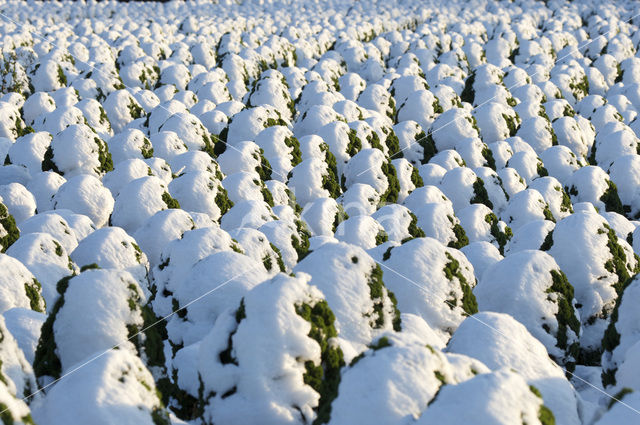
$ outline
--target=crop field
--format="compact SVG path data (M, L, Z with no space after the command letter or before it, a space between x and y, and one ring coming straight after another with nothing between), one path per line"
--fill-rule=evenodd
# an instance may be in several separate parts
M640 424L640 216L640 5L639 1L431 0L246 0L143 2L0 1L0 421L5 425L607 425Z

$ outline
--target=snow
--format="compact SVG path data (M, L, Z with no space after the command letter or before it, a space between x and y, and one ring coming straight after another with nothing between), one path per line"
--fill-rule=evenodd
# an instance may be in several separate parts
M178 316L172 316L168 325L170 338L175 341L182 339L187 345L202 337L221 313L230 305L236 305L247 291L266 278L262 264L245 255L227 251L222 251L207 256L193 265L180 281L173 281L169 287L181 307L185 307L186 313L185 321L189 322L182 327ZM199 297L208 296L207 302L201 303L195 302ZM173 329L180 329L180 335L174 333Z
M565 146L557 145L548 148L540 154L540 156L550 176L553 176L566 185L568 179L572 176L574 171L584 165L583 160L578 157L568 148Z
M493 245L485 241L475 241L461 248L460 250L467 258L473 266L474 272L477 280L481 279L485 271L503 258L498 249Z
M99 150L107 150L105 144L87 125L81 124L74 124L67 127L59 133L53 132L54 136L50 146L52 153L52 160L61 173L65 175L67 179L81 174L100 175L102 171L101 159L99 156Z
M550 211L555 219L561 219L571 214L572 210L572 207L568 199L568 194L564 191L561 183L556 178L548 176L540 177L529 184L529 188L537 190L541 194L548 205Z
M153 377L140 359L128 350L111 350L68 377L51 389L45 400L33 406L33 416L38 423L50 425L66 424L75 421L104 425L112 423L154 425L152 413L157 409L162 410L161 403L154 391L155 387Z
M329 306L336 314L336 328L340 334L341 344L345 353L352 352L356 355L365 350L367 345L378 335L386 330L392 329L392 323L395 312L386 290L382 290L382 299L374 299L371 293L371 282L377 264L364 250L358 247L344 243L333 244L326 243L304 258L294 269L294 273L303 272L311 276L310 284L316 286L325 296ZM382 310L378 312L374 311L375 304L382 304ZM350 361L352 356L347 356L345 360ZM381 324L376 323L379 319L383 319ZM341 282L339 286L334 283Z
M132 114L132 110L136 110L137 107L139 112L142 108L131 94L125 90L116 90L107 96L103 104L105 110L108 118L115 133L120 133L130 122L139 117Z
M224 174L228 175L243 171L256 171L256 167L260 167L260 148L256 143L244 141L233 145L233 147L227 149L223 154L218 157L218 162Z
M304 208L301 214L301 218L305 221L312 235L332 236L335 233L334 224L340 213L339 204L332 198L319 198L308 204ZM342 219L345 217L339 217Z
M364 215L358 215L347 219L339 224L336 229L334 236L339 240L366 249L372 248L379 244L378 239L379 235L384 232L384 228L374 218Z
M228 233L217 227L206 227L199 229L189 230L183 233L182 237L171 241L162 249L158 264L152 271L152 282L158 295L158 300L154 302L154 310L159 314L166 315L171 312L171 302L166 306L166 296L162 291L171 283L177 287L193 265L209 255L222 250L229 250L236 247Z
M620 278L614 273L605 268L605 263L612 258L612 254L608 246L607 223L605 219L593 211L576 211L575 213L557 223L553 233L553 244L549 251L568 278L575 289L575 296L581 306L580 311L581 320L584 326L581 340L585 346L592 347L600 344L600 340L604 331L604 321L598 317L601 311L611 311L617 295L613 286ZM623 268L627 268L629 273L635 265L631 248L625 241L618 239L618 243L627 258L628 264L624 264ZM587 324L591 317L595 317L595 324Z
M634 154L621 156L616 159L611 166L609 175L612 181L616 184L619 196L623 204L631 207L631 214L635 216L640 210L639 198L637 193L638 181L638 163L640 156Z
M75 213L68 209L57 209L54 211L47 211L41 214L47 217L51 216L56 217L61 217L69 226L75 236L76 240L80 240L87 236L91 233L96 230L96 227L88 216ZM60 238L61 244L65 239Z
M254 171L241 171L229 175L221 182L226 191L229 198L232 202L237 203L248 200L260 201L264 201L263 188L262 183L258 174ZM185 184L179 183L180 179L176 181L175 186L183 186L187 191L191 186L188 180L196 180L201 177L212 179L210 176L200 176L205 173L192 174L185 178ZM195 199L191 202L197 202L198 197L194 196Z
M161 210L151 217L135 232L134 237L141 249L147 257L151 267L157 266L160 262L162 248L170 242L182 238L185 231L192 230L196 227L193 219L184 211L175 209Z
M296 304L316 302L321 299L321 293L314 287L307 284L309 277L301 272L298 277L292 278L280 275L270 281L257 286L244 297L245 317L237 324L235 333L231 337L233 352L237 365L211 362L211 353L220 352L226 342L233 316L214 327L201 343L198 358L199 368L206 391L214 390L217 395L212 398L205 409L205 416L216 422L225 422L239 420L248 423L258 420L266 424L297 423L303 417L314 418L315 414L312 409L318 404L319 394L303 382L304 361L320 362L320 346L312 339L307 336L311 326L295 311ZM236 392L225 398L219 397L235 385ZM258 357L253 354L255 347L261 347L262 356Z
M159 211L169 208L164 198L165 194L169 194L166 184L156 176L145 176L134 180L125 185L120 191L113 204L113 211L111 215L111 224L122 228L131 233L135 232L145 221Z
M75 234L65 219L61 216L52 212L51 214L38 214L20 223L20 232L23 236L29 233L48 233L68 252L73 251L78 244L78 240Z
M439 187L447 197L453 204L454 211L460 210L469 204L472 198L474 198L475 192L474 184L478 178L476 174L471 169L464 167L458 167L450 170L444 175Z
M429 163L439 165L448 171L454 168L465 166L463 160L459 153L452 149L447 149L441 151L434 156L429 160Z
M6 327L15 339L19 347L22 351L26 360L31 364L33 363L36 349L38 342L41 327L46 318L45 314L34 311L26 308L17 307L8 310L3 313Z
M547 296L553 283L551 271L560 272L560 268L551 256L543 252L535 250L523 250L508 256L504 259L496 263L485 272L474 290L480 311L493 311L508 314L525 326L536 339L544 344L548 352L555 358L562 358L564 354L558 343L559 324L556 319L559 312L558 298L564 298L572 310L573 299L565 299L562 295ZM570 329L564 329L567 340L566 344L570 345L577 341L578 334Z
M66 182L65 178L54 172L49 171L34 174L31 179L26 185L27 190L29 190L35 199L37 210L41 212L47 211L53 209L52 199L61 186Z
M622 299L618 305L618 314L617 319L614 324L616 330L620 336L619 341L611 353L606 353L603 357L603 363L610 369L614 369L618 366L624 363L621 367L617 375L621 378L622 389L625 383L632 388L638 387L630 377L636 375L632 353L637 351L636 343L640 340L640 330L637 325L637 313L632 309L631 303L639 289L638 279L634 278L625 289L623 293ZM629 375L624 374L628 369Z
M33 175L41 171L41 164L44 158L45 153L52 140L52 136L46 132L38 132L19 137L16 141L9 149L7 154L12 164L24 166Z
M409 227L413 219L411 211L407 208L401 205L395 204L390 204L378 209L372 216L384 229L390 241L402 242L404 240L415 236L410 233Z
M125 129L109 139L108 144L112 159L116 166L121 162L128 159L142 159L148 157L152 148L151 143L139 129Z
M246 201L237 202L221 219L220 225L223 229L228 231L243 227L258 228L268 222L277 219L269 206L266 202L259 200L244 200Z
M293 138L293 133L287 127L281 126L272 126L261 131L256 137L255 142L262 150L264 156L271 166L273 177L281 181L286 182L286 176L296 164L294 162L294 148L287 145L287 139Z
M385 274L385 283L391 291L395 293L400 311L419 315L444 337L453 333L466 314L461 305L463 301L462 284L459 277L455 276L448 278L445 273L445 267L455 260L459 261L459 271L470 287L475 286L475 278L473 272L473 267L459 251L446 247L436 240L431 238L416 238L398 247L392 249L389 259L382 263L382 269ZM411 269L400 266L406 262L413 264Z
M291 170L291 176L289 179L288 185L294 193L299 204L303 206L317 198L330 196L329 191L323 187L321 176L327 175L327 164L318 158L310 158L304 160Z
M382 170L382 164L385 160L384 155L380 150L369 148L360 151L349 160L344 173L346 180L345 184L347 188L356 183L368 184L374 188L378 194L382 194L387 190L389 183Z
M534 189L526 189L517 193L511 197L505 211L500 215L515 232L524 225L533 221L538 220L553 219L547 203L538 191Z
M413 211L417 218L417 226L424 231L425 236L431 237L448 246L462 246L464 242L462 237L456 233L455 225L459 225L459 221L454 215L453 210L447 203L428 203Z
M0 322L0 331L3 337L3 344L0 350L0 355L4 361L1 373L3 378L0 392L3 408L3 420L21 424L32 423L29 408L25 401L20 399L22 394L35 386L35 382L31 367L16 344L16 342L7 329L3 318Z
M128 300L134 296L144 303L144 298L132 275L126 272L109 269L102 270L88 270L71 279L63 295L65 302L55 316L53 330L63 374L69 371L77 364L90 359L94 355L117 345L120 350L136 353L135 345L128 338L128 325L142 326L142 319L139 309L131 309Z
M99 179L91 175L86 174L82 174L71 178L64 183L60 187L53 197L52 202L55 210L66 209L70 210L74 213L84 215L90 218L95 226L99 228L107 224L111 213L114 209L115 205L114 199L108 189L104 187Z
M171 194L179 203L182 209L191 212L197 212L206 214L213 220L217 221L221 217L223 212L220 208L216 201L218 196L222 190L222 185L209 172L187 172L172 180L168 186L168 190Z
M638 394L634 392L623 397L622 402L616 402L610 409L606 411L600 419L595 422L596 425L605 425L621 423L630 423L637 420L637 413L636 411L640 405L640 400Z
M332 408L331 424L376 422L385 423L413 423L422 413L430 411L428 405L443 385L438 376L442 377L449 384L456 384L472 377L474 369L477 373L485 373L489 371L482 363L467 357L457 359L427 346L414 343L404 344L396 342L394 337L392 346L368 351L364 357L347 368L341 380L340 393L353 394L349 399L338 397Z
M187 147L174 131L162 131L153 134L150 138L150 141L153 147L154 152L154 156L170 161L175 157L183 153L187 152Z
M279 0L215 2L50 3L2 2L0 73L0 265L0 407L5 422L50 424L102 423L212 424L478 423L581 424L634 423L638 386L637 273L640 269L640 162L640 24L632 1L594 2L485 1L365 2ZM129 337L151 323L152 327L128 341ZM20 399L51 383L34 397ZM75 373L54 382L65 370Z
M172 170L178 175L184 173L192 171L206 171L215 174L221 170L217 162L212 159L209 155L201 151L189 151L180 153L168 159Z
M105 174L102 180L104 186L110 190L113 197L116 199L122 188L132 181L149 175L150 171L150 167L140 158L132 158L117 163L114 169Z
M0 262L3 272L0 276L0 294L3 294L0 298L0 310L4 312L12 308L20 307L32 309L31 304L26 292L26 286L34 286L35 277L20 261L6 254L0 254ZM35 307L43 311L44 302L36 299Z
M78 245L70 254L71 259L80 267L88 265L95 264L103 268L125 270L133 275L136 280L140 283L142 288L146 288L147 275L149 264L145 255L140 249L133 238L126 233L122 228L114 227L107 227L109 228L98 229L80 241Z
M52 308L57 298L56 284L62 278L70 275L76 271L75 266L69 257L68 253L54 237L47 233L36 232L22 235L7 251L7 254L21 262L32 273L42 286L42 295L49 310Z
M427 185L438 186L447 170L441 166L437 164L433 163L424 164L418 167L419 172L426 186Z
M424 424L448 422L453 423L472 423L512 424L521 421L527 423L538 423L539 412L541 401L529 388L525 380L517 374L511 371L504 369L491 373L482 374L460 384L443 386L436 399L425 411L416 424ZM462 398L465 405L464 409L459 408Z
M551 410L559 423L580 423L577 408L577 394L564 375L564 371L549 358L544 345L533 337L523 325L507 314L488 312L482 312L464 320L453 335L446 348L447 352L462 354L478 359L491 369L495 371L505 368L513 369L526 380L528 384L536 386L541 392L544 402Z
M553 230L555 225L552 221L546 220L533 220L517 229L514 233L513 237L509 240L505 248L505 254L508 255L523 250L531 250L540 249L543 245L546 238Z
M348 188L338 199L344 210L348 216L369 215L374 213L380 201L380 195L376 190L376 189L368 184L360 183L355 183Z
M478 132L473 127L471 115L467 111L457 108L453 108L444 112L436 119L431 127L432 136L436 144L436 148L440 151L454 148L457 141L464 138L473 137L478 137Z

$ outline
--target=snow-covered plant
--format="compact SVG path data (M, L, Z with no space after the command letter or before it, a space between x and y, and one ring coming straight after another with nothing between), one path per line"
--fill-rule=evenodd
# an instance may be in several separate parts
M345 190L353 184L360 183L368 184L375 188L380 197L380 203L397 203L400 190L400 185L395 168L379 149L368 148L360 151L350 159L345 169L344 180L344 184Z
M350 159L360 151L363 147L361 139L359 138L356 130L351 128L345 123L338 121L327 124L320 128L317 133L328 146L331 152L335 157L339 174L343 175L346 166Z
M268 105L272 106L279 112L281 116L288 120L293 120L295 113L295 108L294 103L290 96L288 89L289 88L285 78L281 73L275 70L270 70L262 73L259 79L254 82L248 98L247 105L249 107L253 106Z
M613 211L622 214L624 213L624 208L617 191L617 187L604 170L597 166L585 166L575 171L565 184L565 189L570 196L572 202L591 202L594 206L600 210Z
M145 353L145 335L137 332L144 326L143 308L146 298L132 275L127 272L110 269L101 269L94 263L83 268L80 274L61 279L57 284L58 298L43 326L35 356L34 369L40 385L45 385L72 369L75 365L91 358L95 353L111 349L115 346L134 355L150 356L154 353ZM78 321L76 317L82 317L83 321Z
M182 264L170 264L174 256L169 257L169 265L172 269L156 276L156 282L160 283L164 280L164 288L171 297L171 306L174 311L180 309L179 314L172 315L167 325L169 339L174 346L186 345L200 340L216 319L230 305L238 301L249 290L267 277L263 263L243 254L228 249L217 251L211 247L212 253L200 259L184 259ZM197 303L193 301L213 290L217 290L215 296L210 299L208 303ZM174 274L176 269L184 270L184 274L167 282L161 277ZM158 267L166 268L162 262Z
M198 172L193 171L182 174L170 182L167 188L182 209L192 212L198 212L207 214L212 220L217 221L233 206L233 202L229 198L226 191L221 183L210 173L202 171Z
M226 130L220 134L220 138L224 141L233 145L239 141L254 140L255 136L264 129L276 125L281 125L288 126L288 123L276 109L270 106L258 106L246 109L235 114L230 120ZM294 131L297 137L299 135Z
M458 211L457 217L459 217L461 227L464 229L465 234L470 242L486 241L492 243L503 254L505 246L513 236L511 228L503 221L499 220L497 216L485 205L481 204L472 204Z
M579 424L577 393L565 376L565 371L549 357L544 345L529 333L526 327L507 314L488 312L482 312L465 320L451 338L445 350L448 353L462 354L477 359L493 371L508 370L519 375L528 385L531 391L538 399L533 410L534 414L543 425L555 423L555 420L573 424Z
M24 397L31 396L36 390L37 386L31 365L26 358L7 326L6 321L3 317L0 321L0 334L1 338L0 357L1 364L0 369L0 406L2 413L2 419L4 423L24 425L34 424L30 409ZM40 396L35 399L41 401Z
M631 356L635 351L637 340L635 328L636 315L631 306L632 298L638 290L638 279L636 275L630 280L625 282L617 300L615 307L611 315L611 320L602 340L603 362L602 382L605 386L617 384L624 388L637 386L628 377L633 376L632 372L628 374L624 372L630 372L634 366L634 361Z
M541 220L548 220L554 222L556 221L547 203L541 194L536 189L526 189L517 193L511 197L507 206L500 216L515 232L520 227L532 221Z
M390 204L382 207L375 212L372 216L384 228L389 240L402 243L417 237L425 237L424 231L418 225L418 217L407 208L401 205L395 204Z
M385 283L388 288L395 293L398 301L398 308L402 311L419 315L432 325L435 331L447 338L452 334L466 315L472 315L478 311L477 302L472 290L476 283L473 268L464 255L455 249L446 247L435 239L429 238L416 238L390 250L388 257L383 263L383 270L386 274ZM410 269L403 268L398 264L410 261L414 266Z
M42 294L47 306L52 307L57 296L55 289L57 281L75 272L76 268L67 251L61 244L48 233L35 232L24 234L7 250L7 255L17 259L35 275L34 288L41 290ZM29 297L34 297L38 294L32 293L28 293Z
M117 90L108 95L103 104L104 109L111 125L115 133L121 132L128 124L137 119L144 118L145 112L141 105L138 102L128 91L123 89L124 90Z
M261 181L266 181L271 179L274 172L269 161L264 157L264 150L255 143L245 141L234 145L232 149L228 149L217 158L218 162L223 173L228 175L242 171L255 172ZM280 175L275 178L282 180L287 176Z
M479 131L475 117L467 111L461 108L452 108L439 115L433 123L426 140L422 141L425 151L425 158L428 149L432 150L436 152L448 149L453 149L456 143L461 139L471 137L479 137Z
M147 425L161 425L170 424L169 413L164 407L158 393L151 374L139 357L127 349L109 351L79 371L50 389L45 400L34 413L35 420L39 422L46 421L60 425L78 420L105 425L113 421L125 420ZM68 404L70 398L80 403L80 407ZM87 386L88 382L96 382L96 385Z
M36 311L43 312L45 308L45 302L41 294L41 284L27 268L17 259L5 254L0 254L0 260L3 263L5 272L1 281L3 295L1 308L3 312L14 307L19 307L28 308Z
M444 353L436 349L430 344L421 343L410 336L401 334L387 334L376 339L362 355L354 359L342 374L338 395L332 406L330 425L353 421L382 421L386 423L399 423L403 420L408 420L412 423L421 423L423 417L427 421L431 407L437 404L443 392L449 388L455 388L477 375L482 376L489 372L486 366L470 357ZM375 388L380 390L367 393L366 388ZM386 368L384 364L393 364L394 368ZM523 382L522 387L526 390L527 386ZM374 371L385 371L378 374ZM533 401L536 405L541 402Z
M250 421L258 415L262 423L327 423L331 417L332 402L337 395L341 377L340 370L345 364L342 351L338 345L334 314L320 291L309 283L309 275L300 272L298 277L278 276L257 286L235 303L236 308L227 307L201 343L196 357L205 405L203 415L206 423L234 420L240 416ZM255 355L256 346L262 353L261 357Z
M0 244L2 252L6 252L6 251L20 236L20 231L16 224L14 217L10 214L8 208L2 203L0 203L0 224L2 231L0 234Z
M334 236L338 240L359 246L365 249L371 249L388 241L388 236L382 226L372 217L365 215L355 215L354 215L340 223L337 227Z
M450 170L443 176L440 186L443 192L453 203L454 210L459 210L470 204L474 204L478 203L483 204L490 208L493 208L493 204L490 199L483 180L476 175L472 170L466 167L458 167Z
M82 174L87 174L99 176L113 169L113 161L107 145L89 126L81 124L73 124L54 136L44 155L42 163L42 172L51 170L67 177Z
M122 229L117 227L106 227L95 231L81 240L76 248L70 254L71 259L81 268L96 263L100 268L125 270L133 276L143 290L147 291L147 277L149 266L148 260L134 239Z
M383 332L391 329L399 331L401 324L400 313L396 306L395 296L385 288L382 268L361 248L344 243L330 244L323 245L308 256L295 267L294 273L303 272L311 275L310 283L322 291L330 308L336 312L336 327L340 336L340 345L348 361L365 350L375 337ZM339 279L349 283L347 287L338 287L332 283ZM328 258L332 267L326 267Z
M452 206L446 202L430 202L411 210L416 217L416 223L419 229L421 229L426 236L436 239L449 247L459 249L469 243L469 240L464 229L460 224L460 220L455 215Z
M309 238L311 235L304 221L296 218L292 221L281 219L267 222L258 229L265 234L269 241L279 253L287 269L291 269L309 253Z
M96 227L101 227L107 224L111 213L114 209L114 200L109 190L103 186L101 181L98 178L88 174L80 174L71 178L61 185L58 190L52 198L52 207L55 209L67 209L79 214L85 215L91 219Z
M326 144L323 143L320 147L328 161L326 162L319 158L310 158L303 161L290 171L288 181L288 186L294 194L300 205L304 207L307 203L319 197L328 197L337 198L342 191L337 173L336 160Z
M474 289L480 311L494 311L509 314L527 327L528 331L542 343L554 360L568 367L575 363L579 350L580 323L576 316L574 302L574 290L552 257L542 251L524 250L508 256L488 269ZM501 299L503 295L514 301L506 303ZM521 295L506 295L513 291ZM536 302L531 301L533 297L537 298Z
M598 361L601 340L610 317L627 280L638 270L638 260L627 242L618 238L605 219L592 211L578 211L558 222L552 232L548 234L541 248L552 255L575 289L575 296L583 330L580 341L585 357L582 361L589 362ZM587 269L580 264L587 260L591 266Z
M199 119L195 115L185 112L178 112L169 116L158 126L157 131L167 131L176 133L179 139L191 150L200 150L204 151L213 157L224 151L224 141L210 134Z
M113 212L110 218L110 223L115 226L121 227L127 231L133 232L139 228L145 220L154 215L156 212L170 208L180 208L179 202L171 196L167 186L160 178L153 176L146 176L134 180L122 187L113 204Z
M113 161L116 166L121 162L128 159L148 159L153 157L154 152L153 147L150 141L140 130L134 129L127 129L120 132L109 140L108 144L110 153Z
M280 181L285 181L289 172L302 161L302 155L299 142L290 130L283 126L273 126L265 129L256 136L255 142L261 150L261 154L265 161L271 169L271 177Z

